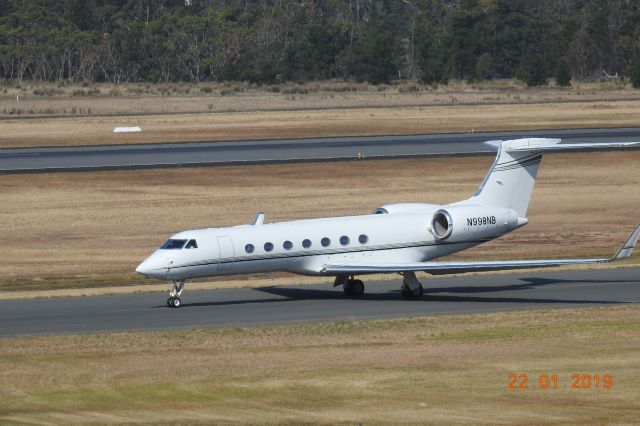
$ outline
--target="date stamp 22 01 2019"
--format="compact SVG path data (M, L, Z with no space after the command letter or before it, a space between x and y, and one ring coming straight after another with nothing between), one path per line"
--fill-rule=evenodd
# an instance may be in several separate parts
M599 374L592 374L588 373L584 374L571 374L570 379L566 376L560 376L556 374L539 373L537 380L529 380L529 375L526 373L509 373L508 378L508 389L517 390L522 390L535 388L544 390L561 388L580 389L586 390L589 389L612 389L614 384L613 375L609 373Z

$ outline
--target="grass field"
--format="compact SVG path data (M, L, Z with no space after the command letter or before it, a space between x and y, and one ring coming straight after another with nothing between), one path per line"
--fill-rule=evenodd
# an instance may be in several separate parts
M9 91L0 97L0 147L57 146L106 144L262 139L362 135L376 135L533 129L540 128L615 127L640 125L640 92L618 84L582 84L569 89L552 88L525 88L512 83L475 85L456 84L439 88L417 85L373 86L336 84L325 86L310 85L283 87L274 92L267 88L219 88L179 86L167 96L158 95L155 88L120 88L122 95L106 96L113 88L97 90L103 95L72 96L73 92L83 91L89 93L87 89L52 89L53 96L34 95L26 91ZM143 132L136 134L112 134L113 126L141 125ZM33 89L33 93L40 93L43 89Z
M250 223L257 210L264 210L268 221L367 213L380 205L397 202L428 202L447 203L470 196L481 181L492 161L491 156L354 162L106 172L1 176L0 237L13 243L3 247L3 266L0 270L0 289L5 291L116 286L150 283L133 273L136 265L174 232L193 228ZM638 221L637 202L640 198L639 151L601 153L559 154L545 156L529 211L530 224L508 236L459 255L467 259L603 256L610 256ZM254 285L314 281L319 279L258 276L237 278L234 285Z
M494 81L470 83L453 81L446 85L430 86L412 82L373 86L368 84L331 81L302 84L285 84L266 86L236 82L227 82L219 84L133 84L116 86L108 84L96 84L88 86L43 84L0 88L0 118L48 116L107 116L265 111L305 109L355 108L360 107L427 106L459 104L516 103L546 103L551 102L637 100L640 96L640 92L627 83L616 82L575 83L570 87L529 87L515 80L492 80Z
M21 424L118 423L293 423L297 424L418 423L476 424L480 423L571 424L598 423L634 424L640 422L640 307L632 306L567 310L546 310L389 320L159 332L0 339L0 422ZM572 374L607 375L613 375L613 388L602 387L572 388ZM528 374L527 389L508 389L509 373ZM542 389L538 381L541 374L557 375L557 388Z

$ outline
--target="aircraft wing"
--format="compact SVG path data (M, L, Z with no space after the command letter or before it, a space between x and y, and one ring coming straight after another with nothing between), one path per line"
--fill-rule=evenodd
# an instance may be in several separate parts
M435 275L453 274L458 273L491 271L549 267L565 265L576 265L605 263L629 258L640 236L640 225L638 225L615 255L610 258L578 259L517 260L503 261L471 261L396 263L347 263L325 264L320 271L327 274L354 274L377 273L386 273L416 271L423 271Z

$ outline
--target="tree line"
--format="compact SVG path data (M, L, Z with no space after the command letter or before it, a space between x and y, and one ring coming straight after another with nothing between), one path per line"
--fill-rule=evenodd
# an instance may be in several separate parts
M108 82L118 84L133 82L165 83L238 80L264 84L331 79L385 83L395 80L419 80L427 84L445 83L449 80L487 80L499 78L518 78L532 85L545 84L549 78L557 78L560 84L568 84L571 78L585 80L607 74L629 77L640 85L640 4L632 0L218 0L0 0L0 83L15 81Z

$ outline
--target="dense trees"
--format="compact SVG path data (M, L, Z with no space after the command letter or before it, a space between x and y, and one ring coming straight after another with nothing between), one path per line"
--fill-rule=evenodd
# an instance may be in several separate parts
M571 76L568 63L566 59L562 58L558 63L556 73L556 84L560 86L569 86L571 83Z
M419 79L427 83L445 82L451 79L481 80L518 77L530 85L542 84L555 76L560 84L568 84L570 78L587 79L606 73L638 78L640 66L640 6L633 0L408 0L11 0L0 0L0 82L31 80L80 82L101 81L116 83L224 80L243 80L261 83L316 80L333 78L383 83L398 79Z

